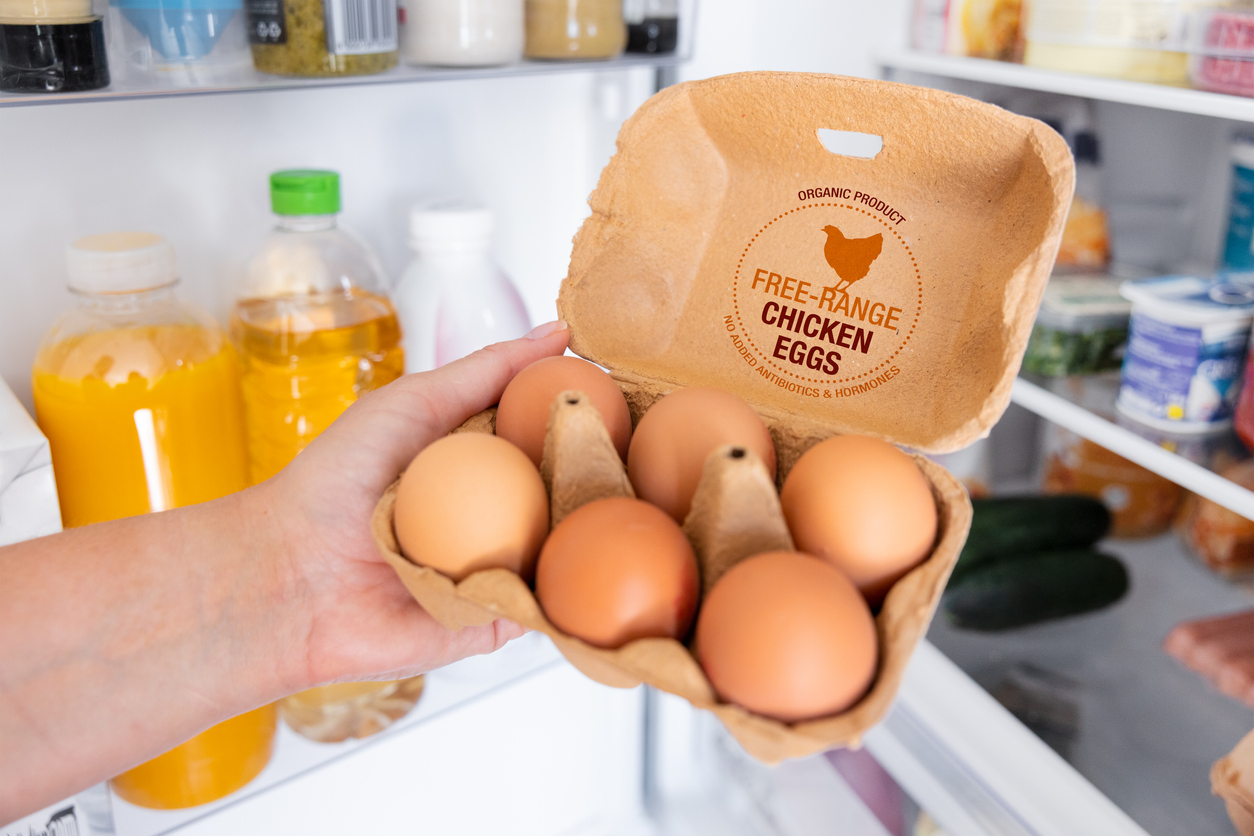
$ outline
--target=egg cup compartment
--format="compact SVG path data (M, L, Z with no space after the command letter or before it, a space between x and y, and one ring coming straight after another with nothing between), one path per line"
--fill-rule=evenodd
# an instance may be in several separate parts
M531 588L519 575L504 569L479 570L457 583L435 570L414 564L402 555L393 530L396 484L381 497L372 519L372 533L379 550L417 601L440 623L452 630L486 624L503 617L548 635L571 664L590 678L607 686L628 688L645 683L714 712L749 753L768 764L841 745L857 745L862 735L884 717L894 698L913 650L924 634L970 527L971 505L961 484L944 469L921 456L913 457L930 484L938 511L938 535L931 555L894 584L875 618L879 655L877 676L866 694L851 709L829 716L788 725L721 701L689 647L673 638L641 638L616 649L598 648L559 630L546 618ZM778 485L805 450L835 433L759 412L771 433L778 460L777 485L753 454L736 455L732 447L719 448L707 460L693 507L683 526L697 556L704 594L721 574L741 559L764 551L793 548L779 505ZM599 415L579 392L564 392L554 401L541 470L550 494L553 525L582 504L607 496L632 496L631 487ZM617 378L632 411L633 425L667 389L645 382ZM494 432L494 408L471 418L457 431Z

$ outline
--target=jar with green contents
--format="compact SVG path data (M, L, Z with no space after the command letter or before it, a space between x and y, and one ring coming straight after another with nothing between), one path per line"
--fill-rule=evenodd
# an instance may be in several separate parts
M399 53L396 0L246 0L250 40L254 64L262 72L294 77L323 77L374 74L396 67Z

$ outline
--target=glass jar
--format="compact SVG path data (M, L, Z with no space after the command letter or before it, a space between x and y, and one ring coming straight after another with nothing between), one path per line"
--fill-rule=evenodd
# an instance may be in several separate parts
M411 64L440 66L490 66L514 63L522 59L524 34L523 17L523 0L409 0L406 12L405 37L405 58Z
M102 17L93 10L92 0L0 0L0 91L34 93L66 93L93 90L108 86L110 82Z
M245 0L254 66L262 72L295 77L326 77L374 74L396 67L399 54L397 0Z
M624 0L623 13L628 33L626 52L652 54L669 54L675 51L678 41L678 21L679 13L678 0Z
M295 170L278 172L270 177L272 210L278 217L277 227L250 262L232 314L231 331L243 362L243 389L251 481L256 484L276 474L359 397L396 379L404 372L400 329L377 257L361 242L336 225L340 207L339 175L328 171ZM287 698L279 705L285 717L300 716L293 729L366 728L370 718L397 711L398 689L389 682L353 683L346 697L333 685Z
M612 58L622 53L627 41L627 33L621 0L525 0L526 30L525 57L536 59L565 59L580 60Z
M209 315L180 301L174 294L177 273L174 250L162 237L142 232L89 236L74 243L68 251L69 283L79 303L53 326L38 350L31 380L37 420L49 440L64 525L72 527L209 501L248 486L238 361L230 341ZM241 787L257 775L270 759L276 722L273 707L265 707L213 727L176 748L113 779L118 795L140 806L168 809L208 803Z

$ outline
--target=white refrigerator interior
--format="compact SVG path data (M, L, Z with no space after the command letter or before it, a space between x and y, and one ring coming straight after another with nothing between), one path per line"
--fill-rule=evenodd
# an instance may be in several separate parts
M375 831L486 834L763 834L1131 836L1231 836L1222 802L1211 796L1206 771L1254 725L1254 712L1214 690L1161 651L1163 636L1178 621L1252 608L1251 586L1219 579L1167 534L1147 541L1104 543L1130 567L1133 591L1113 610L998 635L963 632L938 619L913 661L895 709L856 752L831 752L769 768L750 759L710 716L648 689L614 690L595 684L567 665L546 638L530 634L490 659L472 659L430 674L418 708L384 734L342 744L313 744L281 726L275 758L252 784L222 801L185 811L151 812L113 798L113 823L119 836ZM492 210L492 256L517 286L533 324L551 320L575 234L622 122L665 80L682 80L753 69L840 73L942 87L1042 118L1087 107L1102 144L1103 184L1118 266L1128 277L1215 266L1227 215L1230 136L1254 120L1254 102L1189 91L1093 80L983 61L919 55L907 49L910 2L707 0L680 24L691 27L691 52L673 68L631 61L542 73L497 72L451 78L406 69L405 83L336 84L205 95L116 96L33 106L0 100L0 373L15 399L0 387L0 544L18 524L27 537L59 529L59 520L15 509L10 495L21 480L52 490L47 447L13 409L31 410L30 369L41 335L67 305L65 246L82 235L130 229L162 233L177 250L182 295L225 321L244 263L272 227L266 177L282 168L329 168L341 174L344 225L372 245L394 284L412 257L406 242L410 207L430 201L466 201ZM1036 490L1042 415L1234 510L1254 508L1254 495L1102 417L1098 410L1024 383L990 441L993 488Z

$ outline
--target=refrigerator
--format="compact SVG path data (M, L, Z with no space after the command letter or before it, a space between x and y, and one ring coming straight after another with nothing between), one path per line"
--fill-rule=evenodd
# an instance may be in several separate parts
M1209 784L1209 767L1254 726L1254 712L1174 662L1160 646L1178 621L1251 609L1254 584L1213 574L1170 532L1148 539L1103 541L1132 575L1129 595L1109 610L1003 633L959 631L938 614L912 659L893 709L861 744L767 767L746 754L711 715L651 688L610 689L581 676L542 635L529 634L489 657L476 657L430 673L418 707L388 730L357 742L314 744L281 725L274 758L254 782L218 802L178 812L140 809L97 787L0 831L16 833L219 834L386 832L566 834L858 834L1227 836L1235 830ZM405 220L410 205L434 199L479 201L496 216L492 253L520 291L533 323L551 320L576 233L622 122L655 91L677 82L748 70L804 71L877 78L946 89L1037 117L1082 110L1101 139L1103 185L1116 261L1129 277L1215 268L1228 215L1231 137L1254 119L1254 100L925 52L911 44L912 1L728 0L680 5L680 42L675 54L472 69L412 69L336 81L258 79L168 89L122 78L106 89L76 94L0 96L0 376L31 413L30 368L42 334L71 301L64 273L64 246L83 235L126 229L160 232L177 249L182 295L225 321L243 266L273 225L266 200L267 175L283 167L329 168L341 173L344 224L372 245L393 282L409 262ZM993 492L1033 492L1039 485L1044 436L1059 426L1240 514L1254 515L1254 494L1114 420L1104 403L1024 379L981 452Z

